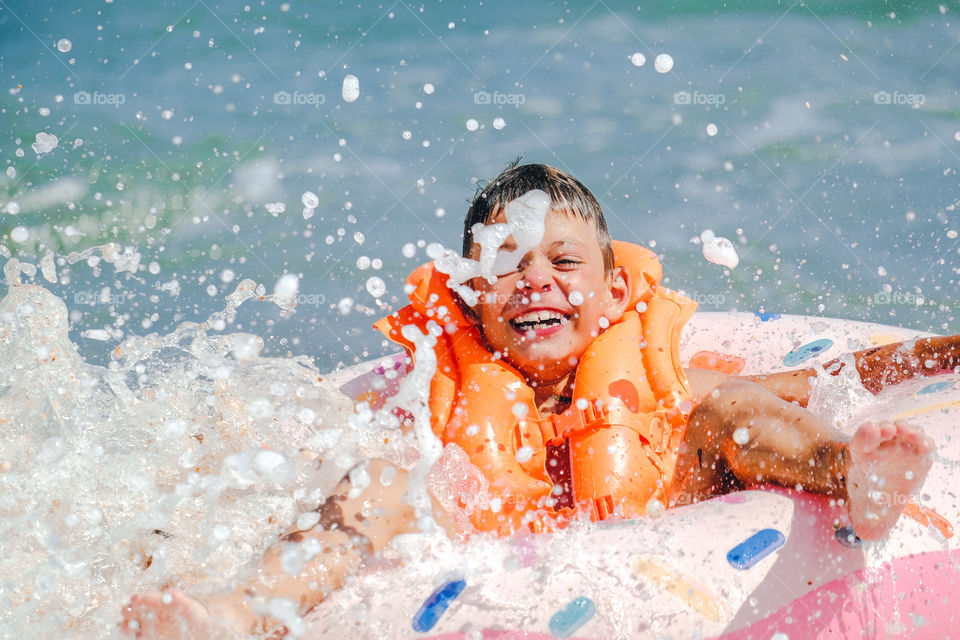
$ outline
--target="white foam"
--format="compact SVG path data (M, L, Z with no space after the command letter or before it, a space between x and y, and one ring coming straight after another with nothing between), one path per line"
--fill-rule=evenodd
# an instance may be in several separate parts
M708 229L702 232L700 238L702 245L702 252L705 259L712 263L720 265L730 269L735 268L739 262L739 257L733 244L730 240L724 237L716 237L712 231Z
M876 397L864 388L861 382L852 354L844 354L839 361L844 365L836 376L826 371L818 361L813 364L817 372L816 377L810 379L811 390L807 409L831 425L851 436L860 422L856 419L867 409L876 403Z
M313 508L332 484L321 474L343 476L330 466L320 468L299 453L319 424L344 425L347 408L338 396L324 390L309 359L232 358L236 344L250 338L208 334L209 328L231 323L238 304L254 296L257 285L245 280L228 299L226 308L201 323L184 323L168 335L131 336L114 349L109 369L84 363L68 336L67 307L43 287L18 283L23 264L11 259L4 265L10 287L0 304L0 359L20 365L0 372L0 413L5 421L0 436L0 537L5 543L0 559L4 605L0 610L0 629L27 630L32 637L107 637L116 626L120 605L129 595L173 581L190 590L205 581L223 586L250 561L258 561L262 552L298 514ZM332 449L316 449L315 455L333 460ZM268 413L250 410L263 401L270 403Z
M515 270L520 259L531 249L541 242L544 231L545 218L550 206L549 196L541 190L532 190L506 205L504 213L507 222L490 224L476 223L473 228L474 242L482 249L479 261L463 257L435 242L427 246L427 255L433 260L438 271L449 275L448 286L453 290L470 306L476 305L479 300L479 294L464 283L475 277L483 277L493 284L499 276ZM503 251L502 246L511 235L515 240L518 248L512 251Z
M38 156L50 152L58 146L59 141L57 136L43 132L38 132L35 137L35 141L32 145L33 149Z

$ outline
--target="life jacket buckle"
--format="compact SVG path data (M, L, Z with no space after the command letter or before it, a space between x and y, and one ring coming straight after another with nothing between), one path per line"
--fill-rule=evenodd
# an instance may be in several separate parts
M609 425L609 415L605 407L597 408L596 403L588 403L584 410L575 406L560 414L555 414L539 421L539 425L544 444L555 446L562 444L564 440L575 434L591 433Z

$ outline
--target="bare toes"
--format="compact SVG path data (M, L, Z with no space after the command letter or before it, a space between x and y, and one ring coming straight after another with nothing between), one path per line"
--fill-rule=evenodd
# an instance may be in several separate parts
M879 424L880 437L882 441L886 441L894 438L897 434L898 429L896 425L892 423L887 422Z
M853 435L850 446L859 452L866 452L873 451L880 443L882 439L880 429L877 424L868 422L860 426Z

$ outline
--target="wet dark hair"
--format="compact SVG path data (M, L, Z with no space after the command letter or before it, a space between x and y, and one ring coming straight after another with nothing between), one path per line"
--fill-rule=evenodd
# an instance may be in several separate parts
M539 164L520 165L520 157L497 176L478 189L472 201L464 222L463 256L468 256L474 244L472 228L476 223L488 223L509 203L533 189L539 189L547 193L551 200L551 211L562 211L572 214L594 226L603 257L605 273L612 273L614 269L614 257L611 238L601 207L591 192L580 181L555 167Z

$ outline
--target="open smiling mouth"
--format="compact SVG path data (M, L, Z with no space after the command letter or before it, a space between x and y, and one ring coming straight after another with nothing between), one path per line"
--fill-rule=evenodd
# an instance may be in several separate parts
M510 320L511 326L521 332L537 331L565 324L569 321L569 316L555 311L541 310L522 314Z

